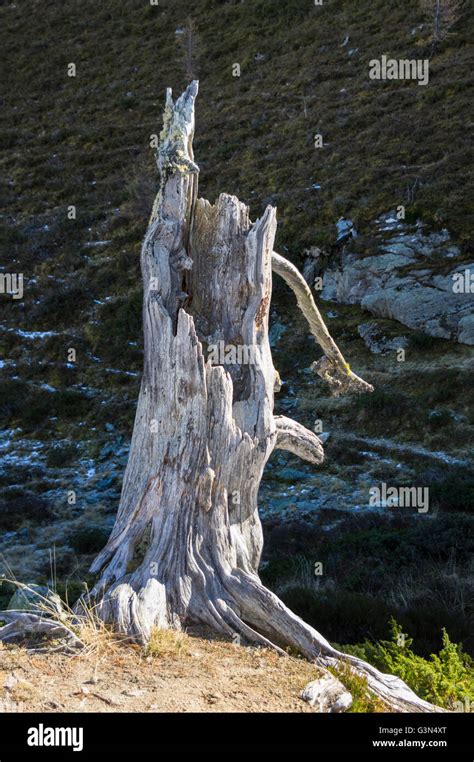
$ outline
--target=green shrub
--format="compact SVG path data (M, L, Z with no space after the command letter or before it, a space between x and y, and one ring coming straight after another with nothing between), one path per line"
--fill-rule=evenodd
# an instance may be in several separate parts
M432 349L438 339L422 332L418 331L419 332L415 332L410 336L409 343L410 348L422 351Z
M355 646L344 646L342 650L364 659L382 671L394 674L404 680L420 697L437 705L453 710L457 702L474 701L474 661L462 651L462 647L451 642L447 632L443 627L442 647L438 654L433 654L427 659L418 656L411 648L413 640L404 634L400 625L392 618L391 623L392 637L389 641L370 642L366 640L363 644Z
M0 500L0 531L19 531L23 526L31 524L43 524L52 521L54 517L50 504L44 498L31 494L24 493L20 496Z
M431 500L435 504L443 511L450 511L474 512L474 478L468 469L458 468L446 476L446 478L435 482L430 486Z
M392 418L399 419L408 414L413 414L413 400L398 391L390 390L383 387L377 387L373 392L360 394L354 401L355 408L361 410L367 415L372 416L376 413L382 413L386 416ZM386 426L386 417L384 420Z
M93 527L93 526L78 530L70 534L67 539L69 545L78 553L92 553L99 552L105 545L110 535L110 531L99 527Z
M382 713L388 710L383 701L372 694L368 689L367 680L361 676L354 673L346 663L341 663L336 667L331 668L328 670L339 679L351 694L353 699L352 704L348 712L351 713Z

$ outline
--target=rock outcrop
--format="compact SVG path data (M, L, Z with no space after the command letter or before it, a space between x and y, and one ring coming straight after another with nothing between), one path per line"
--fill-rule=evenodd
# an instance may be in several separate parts
M439 338L452 339L465 344L474 345L474 262L463 261L459 247L453 244L448 231L425 233L421 224L409 225L396 219L394 212L379 217L375 235L367 256L360 238L356 249L352 241L344 246L337 263L325 267L321 299L348 304L360 304L362 308L379 317L394 319L411 328Z
M406 336L397 336L390 338L385 336L379 324L375 321L359 324L358 331L359 334L370 351L375 354L387 354L392 351L396 351L407 347L409 342Z

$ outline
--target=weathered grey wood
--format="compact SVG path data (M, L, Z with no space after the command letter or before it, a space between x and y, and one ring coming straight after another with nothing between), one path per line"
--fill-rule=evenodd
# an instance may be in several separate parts
M233 196L222 194L214 205L197 197L198 169L193 158L194 102L198 87L194 81L174 104L168 90L158 161L161 183L142 248L144 351L144 368L132 439L117 518L109 540L91 567L100 576L91 596L98 616L132 638L145 643L153 627L180 628L191 622L205 623L221 633L277 649L281 653L289 645L324 668L343 659L367 680L370 689L397 711L436 711L436 707L420 699L398 678L383 674L361 660L340 653L320 634L290 611L259 579L258 570L262 547L262 532L256 499L265 463L275 447L285 448L316 465L324 459L319 438L292 419L273 416L275 375L268 338L268 318L272 287L272 266L291 285L314 334L327 355L327 378L338 393L368 386L350 372L295 268L273 252L277 212L270 205L255 223L250 222L248 208ZM222 345L245 349L247 360L210 362L214 347Z
M372 386L351 371L341 352L331 336L316 305L309 287L304 278L294 265L274 251L272 257L272 266L274 271L283 278L296 295L298 305L308 323L312 334L325 353L324 357L312 364L312 369L329 384L332 394L338 396L353 392L357 393L374 391Z
M315 464L321 464L324 459L324 452L322 444L319 438L313 433L297 422L284 416L276 416L275 421L277 429L277 433L276 448L289 451L305 460Z
M227 588L233 567L257 574L263 538L257 508L257 494L264 466L276 442L276 424L273 417L273 386L275 376L268 339L268 311L271 293L271 259L276 223L275 210L269 207L255 225L250 222L247 207L232 196L221 195L214 206L203 200L194 201L196 168L192 161L191 142L175 136L184 120L188 137L192 103L198 87L194 83L171 109L168 95L165 124L174 138L163 135L159 156L162 184L142 250L145 351L144 371L130 453L117 520L109 542L92 566L103 573L93 595L103 592L98 612L130 635L146 641L152 626L180 626L185 619L201 620L229 634L237 633L267 642L238 617L233 599ZM205 360L210 344L220 343L252 347L253 363L213 366ZM133 557L138 545L146 549L139 563ZM189 222L190 209L193 215L192 234ZM149 289L152 278L156 289Z
M0 641L9 642L32 635L46 635L50 638L66 638L69 647L81 648L85 648L85 644L81 640L65 623L59 620L53 619L46 615L41 615L29 613L13 611L4 611L0 613L0 619L6 621L4 625L0 627Z

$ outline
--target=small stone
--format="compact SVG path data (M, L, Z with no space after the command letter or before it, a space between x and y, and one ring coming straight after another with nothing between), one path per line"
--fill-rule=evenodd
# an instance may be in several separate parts
M351 707L353 699L351 694L339 680L327 671L322 677L307 684L301 694L301 698L306 701L319 712L324 713L340 713L345 711Z
M353 220L341 218L337 221L336 226L338 235L337 236L336 243L341 243L345 241L350 238L356 238L358 234L354 226Z
M205 696L207 702L211 704L217 703L221 697L219 694L207 694L206 698Z
M7 677L4 683L4 688L7 690L12 690L18 683L19 682L17 677L16 677L12 674Z

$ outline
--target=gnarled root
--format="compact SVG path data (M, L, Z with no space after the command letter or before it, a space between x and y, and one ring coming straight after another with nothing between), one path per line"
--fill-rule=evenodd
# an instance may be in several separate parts
M53 639L59 638L65 639L69 648L81 648L86 646L75 633L61 621L39 613L23 611L8 610L0 612L0 620L6 623L0 627L0 641L5 642L10 642L20 638L24 638L30 636L41 635Z
M441 712L445 710L421 699L398 677L383 673L361 659L343 653L332 647L324 637L287 608L278 597L262 585L259 579L237 570L226 580L226 588L231 594L238 607L240 621L244 626L241 631L249 640L248 625L252 625L252 632L257 632L259 639L263 631L267 641L280 651L283 646L290 646L322 668L336 667L340 664L345 664L358 675L366 679L369 690L385 702L390 709L399 712Z
M286 648L290 647L323 669L343 665L365 679L369 690L383 701L394 712L443 712L444 710L421 699L398 677L383 673L361 659L338 651L318 632L296 615L273 593L262 585L258 577L238 569L225 572L221 565L221 573L212 575L206 587L201 589L188 581L193 589L189 598L186 612L173 610L172 600L178 601L185 585L182 581L174 595L168 585L168 591L155 579L150 579L145 587L137 593L128 583L122 582L105 594L98 608L101 616L117 625L121 631L141 642L146 642L153 626L179 629L190 623L206 624L227 637L240 636L250 643L273 649L286 656Z

